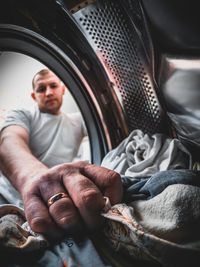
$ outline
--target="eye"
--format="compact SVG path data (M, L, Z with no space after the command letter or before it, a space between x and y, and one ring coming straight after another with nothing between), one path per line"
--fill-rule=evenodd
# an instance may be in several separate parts
M41 93L45 91L46 89L46 87L44 86L39 86L41 87L37 88L36 92Z
M56 89L58 86L58 84L52 84L49 86L53 89Z

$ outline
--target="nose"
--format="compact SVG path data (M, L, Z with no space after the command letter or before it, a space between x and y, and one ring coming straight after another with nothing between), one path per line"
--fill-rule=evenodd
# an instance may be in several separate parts
M49 86L47 86L46 89L45 94L46 92L46 96L50 96L53 95L53 91L51 87Z

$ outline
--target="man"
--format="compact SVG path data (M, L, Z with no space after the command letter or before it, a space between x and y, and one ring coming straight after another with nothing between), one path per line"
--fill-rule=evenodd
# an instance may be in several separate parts
M104 206L104 196L108 196L112 204L120 202L122 198L122 186L120 177L116 172L84 162L70 163L76 154L82 139L85 135L84 125L80 117L74 116L70 118L61 113L61 109L62 101L65 89L60 80L54 73L48 70L42 70L34 76L32 97L37 104L37 108L32 111L18 110L9 115L6 120L1 131L0 152L0 168L2 172L21 195L27 220L31 227L34 231L43 234L51 239L61 238L64 233L73 233L74 229L81 229L83 225L92 230L102 224L102 220L100 213Z

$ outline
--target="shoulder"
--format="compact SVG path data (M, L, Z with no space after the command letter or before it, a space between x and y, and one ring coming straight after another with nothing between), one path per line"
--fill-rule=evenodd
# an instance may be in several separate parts
M6 117L13 116L31 116L32 112L31 109L23 108L19 108L21 109L15 109L11 110L10 114Z
M14 109L10 111L6 117L6 118L1 128L1 130L6 127L10 125L19 125L23 127L27 130L29 131L32 118L33 118L36 111L34 108L29 109L23 108L19 108L21 109Z
M36 107L31 107L30 109L26 108L16 109L12 110L9 115L8 115L6 119L10 119L8 118L15 120L19 120L17 119L25 121L27 120L31 122L32 119L38 116L39 112Z

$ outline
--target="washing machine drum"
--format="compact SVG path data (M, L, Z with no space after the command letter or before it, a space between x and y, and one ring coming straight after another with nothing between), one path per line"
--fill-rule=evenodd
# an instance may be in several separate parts
M180 101L181 87L173 73L186 76L179 60L185 60L190 71L197 74L192 67L194 60L194 52L198 51L198 41L196 46L189 44L185 47L181 46L175 37L166 39L163 46L163 38L161 33L166 33L165 37L169 35L169 30L164 23L160 24L154 15L159 5L151 4L147 1L102 0L76 1L23 1L7 0L0 11L0 52L10 51L24 54L38 60L57 74L69 89L79 107L85 121L90 141L91 153L91 162L99 164L106 153L118 145L133 129L141 129L144 133L152 134L157 132L164 133L170 136L182 136L182 132L177 132L177 115L188 113L188 105ZM197 114L198 104L190 115L194 118ZM198 73L198 59L195 66ZM196 89L197 81L193 85ZM196 95L200 96L195 88Z
M90 147L90 162L99 165L107 152L114 148L135 129L139 129L148 134L161 133L171 137L179 138L188 148L199 162L200 135L200 44L199 23L196 19L195 10L199 10L191 0L189 5L178 0L169 1L151 0L41 0L28 1L24 0L6 0L0 10L0 59L6 53L16 53L25 55L39 61L54 72L63 82L71 93L84 119L88 132ZM161 261L163 257L167 259L166 266L175 260L174 264L178 267L176 254L180 256L182 265L188 264L188 254L199 259L199 250L191 249L191 253L187 254L190 247L197 246L193 242L187 247L181 239L180 243L168 242L160 246L159 238L155 238L155 243L151 243L151 234L145 235L140 229L139 224L128 224L131 220L127 219L126 224L136 227L132 236L140 246L132 252L142 258L143 252L140 247L145 241L144 257ZM161 222L161 236L165 236L165 227L171 227L170 221L167 216L167 224L156 217L147 215L154 227L154 222ZM172 217L178 221L178 233L172 229L170 236L174 241L182 232L182 222L174 211ZM194 217L198 218L198 208L189 201L184 201L184 208L187 212L183 219L188 216L190 208L195 208ZM189 223L186 227L186 236L191 232L198 237L196 218L190 230ZM161 216L166 211L172 214L172 210L165 199L160 198L165 208ZM125 233L123 237L123 249L129 241L127 228L121 228ZM162 209L156 209L153 203L153 208L146 206L143 210L149 211L154 210L157 214ZM113 232L120 238L120 227L117 223ZM187 15L192 7L193 20L189 20ZM101 251L107 257L110 252L105 250L104 243ZM171 199L178 208L182 202ZM117 266L119 266L118 257L112 252ZM119 248L121 242L117 240L112 243ZM124 215L128 218L130 211L126 211L123 206ZM58 254L65 251L64 247L57 250ZM179 244L181 248L182 253L177 249ZM177 195L182 196L178 188ZM129 260L128 256L123 256L125 260ZM71 243L66 243L70 250ZM80 250L84 246L80 242ZM197 193L193 194L198 200ZM117 208L113 213L114 219ZM107 229L112 232L110 225ZM132 260L130 266L135 265ZM143 266L142 262L137 266Z

